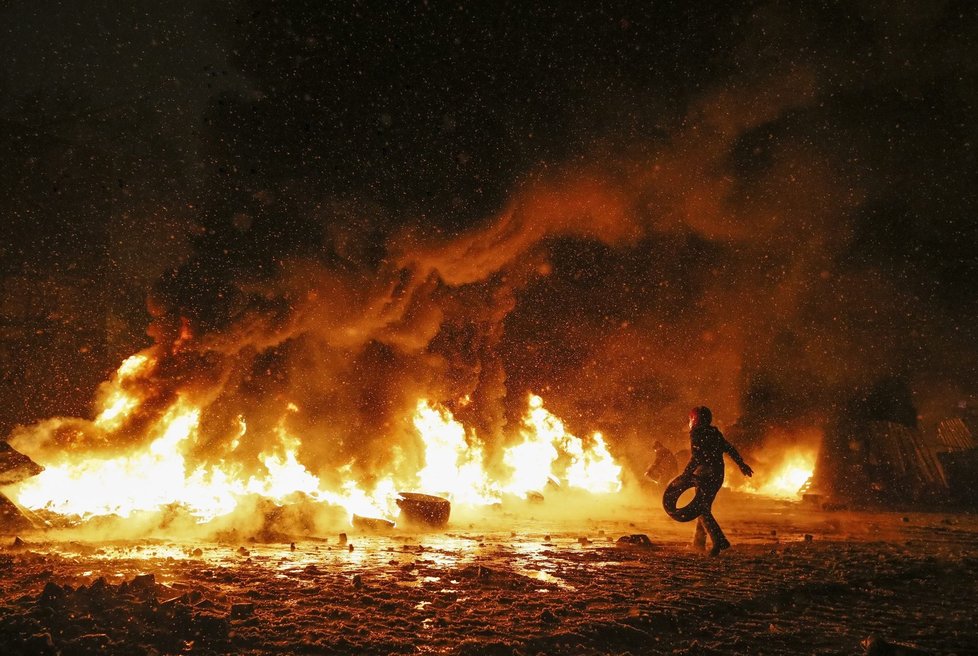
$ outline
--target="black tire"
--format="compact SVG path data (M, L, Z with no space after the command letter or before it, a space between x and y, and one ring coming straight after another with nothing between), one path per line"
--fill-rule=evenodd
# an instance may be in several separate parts
M447 525L450 515L451 505L448 499L425 494L405 492L399 492L399 498L395 501L401 511L399 519L399 524L402 519L405 524L418 526L439 528Z
M691 522L703 513L704 497L693 476L680 474L667 485L663 494L662 504L665 511L669 517L678 522ZM678 499L690 488L696 488L696 492L692 501L682 508L677 508Z

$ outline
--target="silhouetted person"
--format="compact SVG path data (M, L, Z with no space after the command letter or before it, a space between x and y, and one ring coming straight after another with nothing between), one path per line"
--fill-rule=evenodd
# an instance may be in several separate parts
M678 464L674 454L657 439L653 445L653 462L647 469L644 475L658 486L663 487L678 473Z
M712 513L712 504L724 480L724 465L723 454L727 453L738 466L744 475L750 477L753 472L733 446L726 440L718 429L712 425L712 414L708 407L700 406L690 410L689 420L691 457L682 474L693 477L704 505L703 511L697 519L697 524L693 542L695 548L704 549L706 545L706 536L709 535L712 543L710 554L714 556L731 546Z

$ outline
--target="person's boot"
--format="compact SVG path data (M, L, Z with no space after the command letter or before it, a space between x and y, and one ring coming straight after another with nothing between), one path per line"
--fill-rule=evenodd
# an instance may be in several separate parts
M723 538L719 541L714 543L710 551L710 556L714 557L719 555L721 551L730 548L731 544L726 538Z

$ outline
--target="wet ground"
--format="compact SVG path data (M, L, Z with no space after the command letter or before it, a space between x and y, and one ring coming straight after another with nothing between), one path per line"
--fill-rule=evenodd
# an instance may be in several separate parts
M53 540L42 534L4 538L0 561L0 654L586 654L863 654L865 639L876 635L872 653L978 654L978 517L951 513L827 513L793 504L753 499L743 503L721 500L717 514L735 546L716 559L686 547L693 527L670 522L653 506L609 520L586 519L572 523L496 516L489 531L482 523L458 521L441 532L364 535L349 529L345 545L338 534L295 539L295 544L254 542L245 537L232 542L109 541ZM652 548L618 548L619 536L647 533Z

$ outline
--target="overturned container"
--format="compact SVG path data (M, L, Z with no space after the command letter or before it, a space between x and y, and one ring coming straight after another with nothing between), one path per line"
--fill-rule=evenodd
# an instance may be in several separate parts
M448 523L452 504L446 499L431 495L417 493L401 492L396 502L401 511L400 516L403 524L411 526L418 526L438 528L443 527Z

